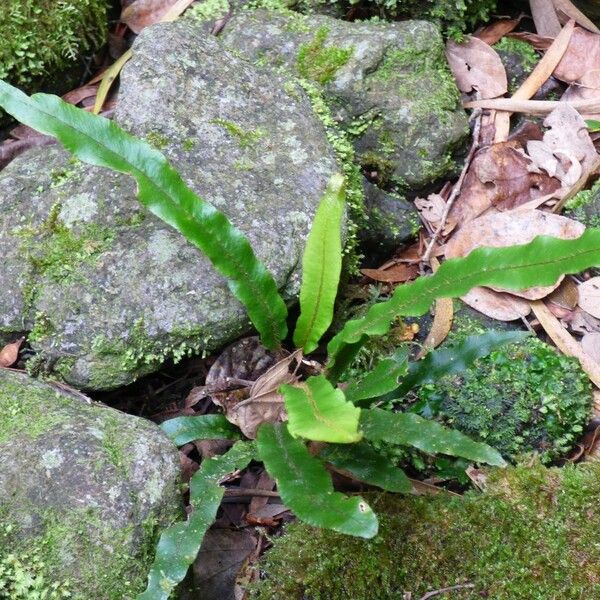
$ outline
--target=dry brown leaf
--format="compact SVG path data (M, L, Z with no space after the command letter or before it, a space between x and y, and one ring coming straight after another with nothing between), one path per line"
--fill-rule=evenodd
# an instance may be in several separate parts
M569 327L574 333L584 334L592 332L600 332L600 320L594 317L585 311L578 307L573 310L573 314L569 321Z
M600 33L600 31L596 25L583 13L569 0L553 0L554 8L560 13L564 14L567 18L572 19L584 28L596 33Z
M523 153L517 141L511 141L492 145L477 152L467 172L461 193L450 212L450 219L462 227L492 207L502 210L509 210L532 200L548 195L560 187L560 182L544 173L534 173L530 171L531 159Z
M594 317L600 319L600 276L598 277L594 277L583 283L579 286L579 306L585 311Z
M25 338L22 337L18 340L14 342L8 344L4 346L0 352L0 367L4 368L13 366L17 361L20 348Z
M505 19L500 19L491 24L481 28L473 35L491 46L498 42L506 35L514 30L520 24L520 19L513 19L503 18Z
M548 49L551 45L554 39L554 36L545 36L529 32L515 32L508 34L507 33L507 37L518 39L525 42L530 44L533 48L539 51L544 51Z
M583 76L580 81L572 83L560 98L564 101L574 102L584 100L591 100L600 97L600 69L596 69L590 71ZM582 114L583 119L591 119L600 120L600 111Z
M448 258L465 256L477 247L503 247L528 243L539 235L546 235L563 239L574 239L582 235L585 230L585 226L575 220L537 210L523 210L481 216L470 223L469 227L460 229L450 240L446 245L446 254ZM532 300L542 298L558 287L562 277L552 286L532 288L522 291L509 290L511 294ZM506 291L501 288L495 291Z
M120 19L123 23L127 24L132 31L138 33L144 28L157 22L162 21L172 13L178 10L180 15L194 0L136 0L122 11Z
M547 36L553 38L559 34L561 27L560 22L556 13L552 0L529 0L530 8L537 33L542 36Z
M579 82L591 69L597 68L600 63L600 35L588 31L580 27L576 27L572 35L566 51L554 71L554 76L559 79L567 83Z
M366 276L375 281L386 283L403 283L415 279L419 274L419 269L417 264L409 264L399 263L387 269L361 269L361 273Z
M548 335L560 350L565 354L577 358L580 363L582 368L591 380L596 386L600 387L600 364L597 363L583 351L581 346L566 330L556 318L548 309L543 302L538 300L531 303L532 310L540 323Z
M494 98L502 95L507 92L508 87L505 69L499 56L494 49L478 38L467 36L464 43L459 44L451 40L446 44L446 55L451 69L456 79L459 89L465 93L478 92L478 98Z
M440 298L435 301L434 318L430 331L428 333L421 349L416 356L416 360L422 358L428 350L433 349L440 345L447 337L451 329L454 315L453 306L453 300L450 298ZM431 257L430 262L434 272L439 268L440 264L437 259Z
M586 354L591 357L594 361L600 365L600 333L597 332L593 333L588 333L584 335L580 342L583 349Z
M562 308L570 310L574 309L577 306L579 298L579 290L578 286L572 278L566 277L562 282L558 288L549 295L547 299Z
M429 194L428 199L421 198L417 198L413 201L415 206L423 218L435 228L437 228L441 220L445 210L446 202L439 194Z
M462 301L472 308L493 319L506 322L520 319L527 316L531 310L528 301L510 294L497 292L487 288L477 287L469 291L466 295L461 297Z
M290 372L290 368L295 370L295 366L302 360L302 353L300 349L296 351L278 362L270 368L254 382L250 390L250 397L255 399L263 395L276 391L281 385L291 383L297 379L294 373Z

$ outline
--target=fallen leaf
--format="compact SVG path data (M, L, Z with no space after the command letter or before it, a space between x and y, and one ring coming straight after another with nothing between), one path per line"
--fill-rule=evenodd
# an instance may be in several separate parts
M556 318L548 309L543 302L538 300L531 303L532 310L540 323L548 335L560 350L565 354L577 358L580 363L582 368L591 380L596 386L600 387L600 365L584 352L581 346L566 330Z
M594 317L600 319L600 277L594 277L579 285L579 306L585 311Z
M539 35L546 36L553 38L557 36L560 31L561 26L554 6L552 0L529 0L530 7L536 30Z
M493 319L506 322L520 319L527 316L531 311L529 303L524 299L505 293L497 292L487 288L481 287L476 287L471 290L460 299L472 308Z
M295 352L284 358L271 367L254 382L250 390L250 397L255 399L263 395L266 395L277 391L282 384L290 384L298 379L294 373L290 372L290 368L294 367L294 363L298 365L302 358L301 350L296 350Z
M476 91L479 98L494 98L505 94L508 88L506 72L501 60L496 51L483 41L475 37L467 36L466 41L460 44L449 40L446 46L446 55L451 69L456 79L458 87L462 92L469 93Z
M560 307L571 310L577 306L579 299L579 287L572 278L568 277L562 281L559 287L550 294L547 299Z
M426 337L421 348L416 357L416 361L423 357L428 350L433 349L440 345L447 337L451 329L454 315L453 306L453 300L450 298L440 298L435 301L434 316L433 322L431 328ZM430 263L434 272L439 268L440 264L436 258L431 258Z
M361 273L366 276L375 281L386 283L403 283L415 279L419 274L419 267L415 264L411 264L399 263L387 269L361 269Z
M580 81L572 83L562 95L561 100L571 102L584 100L585 101L592 100L600 97L600 69L596 69L590 71L583 76ZM600 112L595 112L582 114L582 118L586 120L600 120Z
M555 77L567 83L571 83L580 81L590 69L591 66L596 66L600 65L600 35L588 31L580 27L575 27L567 48L562 59L558 64L553 73Z
M544 173L534 173L530 171L531 159L523 153L517 141L510 141L496 144L480 150L476 153L466 175L461 193L450 211L450 218L462 228L468 223L492 207L502 210L509 210L532 200L548 195L560 187L560 182Z
M600 333L588 333L584 335L580 342L583 349L586 354L591 357L594 361L600 365Z
M569 18L572 19L580 25L593 32L600 33L600 31L596 25L583 13L569 0L553 0L553 4L555 9Z
M134 33L139 33L143 28L163 20L174 9L181 9L179 14L189 6L193 0L137 0L122 10L120 19L123 23L127 24Z
M548 36L527 32L518 32L507 34L507 37L520 40L530 44L535 49L539 51L545 51L550 47L554 39L554 36Z
M22 337L16 341L8 344L4 346L0 352L0 367L5 368L10 367L17 362L18 356L20 348L25 338Z
M460 229L446 244L446 258L467 256L473 249L480 247L504 247L528 243L539 235L546 235L563 239L574 239L582 235L585 230L584 225L572 219L536 210L517 211L491 214L479 217L471 222L468 227ZM510 290L511 294L531 300L542 298L557 288L563 278L562 276L553 286L531 288L523 291ZM498 292L507 290L493 288Z
M498 42L506 35L514 30L520 24L520 19L513 19L503 18L505 19L500 19L491 24L481 28L473 35L491 46Z

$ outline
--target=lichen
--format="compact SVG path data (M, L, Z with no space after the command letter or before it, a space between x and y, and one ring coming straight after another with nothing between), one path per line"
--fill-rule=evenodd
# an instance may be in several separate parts
M274 540L274 547L260 564L266 578L255 586L253 597L260 600L309 598L313 600L374 600L384 598L422 597L428 592L467 583L474 587L453 590L452 599L472 600L483 598L498 600L577 600L600 597L600 546L597 542L597 526L600 522L596 508L600 499L600 462L547 469L535 463L489 473L486 493L471 491L463 497L452 497L442 494L432 497L404 497L387 494L372 494L368 499L380 518L380 533L374 540L363 540L299 524L288 525L285 535Z
M300 77L319 84L324 85L331 81L339 69L346 64L353 54L353 48L341 48L325 45L329 31L328 27L322 26L317 31L312 41L301 45L298 51L297 58L297 67Z
M254 147L261 138L265 136L265 132L261 129L249 130L248 131L244 129L238 124L228 120L220 118L212 119L212 123L220 126L227 131L227 133L238 141L240 148L244 149Z

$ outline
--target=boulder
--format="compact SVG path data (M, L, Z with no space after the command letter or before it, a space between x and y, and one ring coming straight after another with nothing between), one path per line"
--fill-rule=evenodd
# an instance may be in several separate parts
M59 598L117 600L131 599L143 591L160 531L182 517L183 507L179 487L179 460L176 448L153 423L89 401L80 394L58 386L37 381L20 372L2 369L0 373L0 597L21 600L36 598Z
M436 25L423 21L409 21L390 23L346 22L322 15L303 16L295 13L260 10L241 10L230 19L221 35L225 43L260 64L282 67L320 89L338 122L352 139L361 165L380 187L397 191L424 187L450 172L455 167L451 155L464 140L468 131L466 115L459 103L459 94L446 62L442 37Z
M144 210L136 198L134 181L127 176L75 162L58 146L31 151L11 163L0 175L0 287L11 292L0 295L0 333L29 332L28 340L37 354L28 366L32 372L54 372L76 387L98 390L114 389L158 368L168 358L178 359L188 353L219 348L251 328L245 312L206 258L177 232ZM273 274L285 297L297 294L302 253L313 216L328 180L339 169L321 124L302 88L269 70L259 69L223 48L219 41L202 33L201 25L188 20L146 28L134 43L133 57L123 70L116 122L161 149L194 191L220 209L247 235L257 254Z

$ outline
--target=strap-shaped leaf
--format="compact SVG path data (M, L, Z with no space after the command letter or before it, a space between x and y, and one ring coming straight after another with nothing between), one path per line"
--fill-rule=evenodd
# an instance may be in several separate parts
M161 534L158 544L155 558L148 577L148 586L142 594L138 595L137 600L167 600L175 586L184 579L188 569L195 559L206 531L214 521L225 490L218 484L224 477L233 472L245 468L254 457L255 447L253 443L237 442L225 455L203 460L200 468L190 481L190 502L194 510L186 522L178 523L170 527Z
M344 180L343 175L337 174L331 178L317 211L307 241L303 257L303 275L300 293L300 312L293 338L296 348L302 348L306 355L317 348L319 340L331 324L340 276L342 260L341 225L344 212L345 199Z
M409 479L402 470L391 463L388 457L382 456L367 442L362 441L356 444L329 444L320 452L319 457L338 468L348 472L355 478L368 484L377 486L387 491L401 493L412 493L412 485Z
M163 431L177 446L181 446L187 443L195 440L218 439L227 439L236 440L240 438L239 429L234 426L226 419L224 415L216 414L192 416L183 416L168 420L162 423L160 427Z
M346 399L354 403L367 399L378 397L394 390L398 387L399 378L407 374L409 368L408 363L408 351L403 348L399 348L391 357L381 360L370 373L358 382L353 382L346 388L345 393Z
M275 425L263 424L259 430L257 438L258 453L270 475L276 479L278 491L284 503L303 521L312 525L330 529L346 534L366 538L373 538L378 532L378 521L370 506L360 497L348 497L334 490L330 476L320 460L312 456L302 441L291 436L285 424L280 423Z
M42 133L56 137L65 147L82 161L132 175L138 183L138 198L147 209L181 233L207 256L218 271L227 278L229 288L245 307L265 346L273 349L285 337L287 309L272 276L256 257L246 237L232 225L226 216L193 192L162 154L143 141L131 136L113 122L75 107L52 95L36 94L30 97L5 82L0 81L0 106L19 121Z
M391 323L398 316L418 316L424 314L436 298L461 296L474 287L482 285L495 286L512 289L524 289L529 287L551 285L563 274L576 273L593 266L600 266L600 229L588 229L582 236L574 240L563 240L540 235L528 244L504 248L478 248L466 257L445 261L435 274L397 287L391 299L371 307L365 317L347 322L343 329L328 344L330 364L335 362L336 356L345 345L357 343L366 336L382 335L388 332Z
M434 421L428 420L412 413L393 412L379 409L362 409L361 414L360 426L366 439L373 441L383 441L395 444L411 446L428 453L435 454L440 453L465 458L472 461L485 463L496 466L505 466L505 462L501 455L494 449L486 444L475 442L465 435L455 430L449 429Z
M345 399L343 391L336 388L322 375L309 377L306 381L296 385L282 385L280 390L285 400L285 405L288 415L288 430L294 437L300 436L310 440L338 443L351 443L360 440L362 436L358 430L358 424L361 410Z
M399 387L390 393L395 398L400 399L416 386L434 382L444 376L463 371L471 365L476 359L486 356L496 348L523 340L529 336L529 332L513 331L496 331L492 330L480 335L469 336L452 347L431 351L422 360L410 363L407 377L402 380Z

